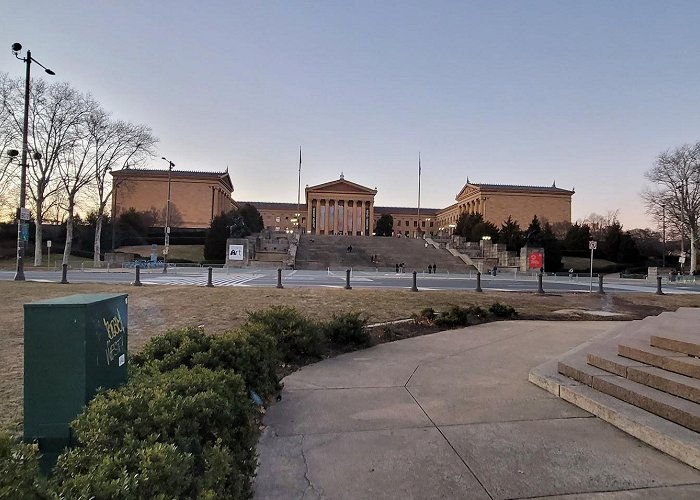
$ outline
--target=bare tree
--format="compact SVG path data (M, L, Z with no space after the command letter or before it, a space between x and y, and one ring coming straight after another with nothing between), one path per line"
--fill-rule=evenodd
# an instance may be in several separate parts
M93 175L93 186L96 192L97 211L94 246L94 262L97 267L100 261L101 247L100 243L105 211L113 192L114 185L110 181L111 176L107 176L113 169L139 166L147 159L154 155L154 147L159 140L153 136L151 129L144 125L138 125L123 121L113 121L107 112L101 111L91 114L87 122L87 129L94 147L92 175ZM113 212L112 217L117 217Z
M591 237L597 240L600 240L604 238L605 229L610 226L619 222L619 217L620 209L608 210L605 215L598 214L593 212L584 218L577 221L578 225L588 225L590 229Z
M8 77L7 73L0 73L0 213L5 214L13 214L17 203L12 201L19 185L19 157L13 159L9 157L7 153L9 149L14 149L19 150L21 147L21 135L15 127L9 113L7 112L5 102L11 97L14 81Z
M658 220L665 216L671 225L680 230L682 240L684 235L688 235L690 243L690 272L697 272L697 251L698 225L700 217L700 142L693 145L686 145L661 153L657 158L652 168L644 176L652 183L652 187L644 191L642 195L647 208L647 212Z
M59 154L58 171L59 177L66 203L64 207L66 214L66 241L64 247L63 264L67 264L71 253L76 202L78 195L93 179L91 168L94 162L95 146L92 134L89 133L88 124L92 115L101 111L94 101L85 104L95 111L87 116L85 121L77 125L77 129L73 135L73 143Z
M46 200L62 186L55 175L62 154L73 146L79 126L95 105L95 101L88 96L82 94L65 82L54 83L50 85L40 79L32 80L29 110L29 127L28 148L34 153L41 153L41 158L37 159L30 155L28 165L28 189L35 206L36 231L35 236L35 266L42 265L42 224ZM23 79L10 79L9 90L3 102L3 107L13 127L21 134L23 124L23 106L24 100Z

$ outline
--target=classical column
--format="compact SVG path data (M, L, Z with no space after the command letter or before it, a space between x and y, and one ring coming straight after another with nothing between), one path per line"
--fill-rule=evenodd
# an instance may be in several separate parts
M374 208L373 201L370 201L370 206L369 225L370 225L369 230L369 235L371 236L374 230Z

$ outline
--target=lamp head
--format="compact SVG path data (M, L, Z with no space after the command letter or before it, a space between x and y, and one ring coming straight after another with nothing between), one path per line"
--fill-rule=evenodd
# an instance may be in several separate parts
M9 149L8 151L7 149L7 154L10 158L14 158L18 156L19 155L19 151L15 149Z
M55 76L55 72L50 69L46 68L45 71L46 73L50 75Z
M19 43L16 42L12 44L12 52L16 55L21 51L22 47L23 46Z

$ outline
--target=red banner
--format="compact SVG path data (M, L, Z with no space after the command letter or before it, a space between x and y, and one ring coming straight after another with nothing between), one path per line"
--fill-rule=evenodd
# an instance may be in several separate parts
M528 260L529 269L539 269L543 267L543 253L539 252L530 253L528 257L529 261Z

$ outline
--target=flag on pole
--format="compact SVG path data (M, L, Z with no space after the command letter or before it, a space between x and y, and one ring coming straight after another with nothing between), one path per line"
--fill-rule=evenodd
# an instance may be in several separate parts
M300 147L299 164L299 172L301 171L302 165L302 148Z

